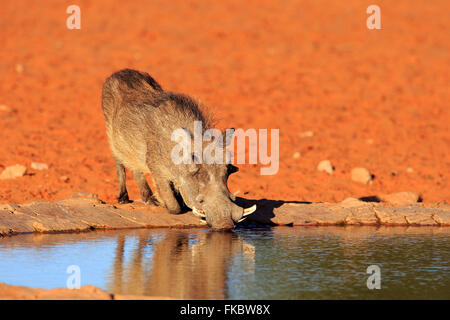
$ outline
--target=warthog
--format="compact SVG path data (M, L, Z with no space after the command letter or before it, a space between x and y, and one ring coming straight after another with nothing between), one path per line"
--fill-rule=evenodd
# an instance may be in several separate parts
M233 203L235 199L227 187L228 176L238 169L230 163L209 163L190 161L175 164L170 155L177 142L172 140L174 130L184 130L189 143L193 144L194 121L201 121L203 132L212 126L212 120L208 115L200 110L198 103L188 96L165 91L149 74L129 69L124 69L113 74L105 81L102 94L102 105L106 123L106 129L109 142L116 165L116 170L119 186L118 203L130 203L127 190L125 167L131 170L139 187L143 202L149 205L162 205L171 213L176 214L181 212L184 205L192 209L194 213L206 220L208 225L216 229L229 229L255 210L256 206L245 209ZM158 193L153 194L143 174L150 173ZM226 153L226 145L231 139L221 135L220 151ZM218 142L211 139L212 141L202 141L203 146ZM195 160L194 152L188 156Z

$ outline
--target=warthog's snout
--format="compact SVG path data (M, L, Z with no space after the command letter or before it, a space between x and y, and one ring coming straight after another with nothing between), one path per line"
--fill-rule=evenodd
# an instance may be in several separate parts
M193 213L202 218L205 219L207 224L212 228L218 230L230 229L234 228L236 224L241 222L245 220L248 216L256 210L256 205L245 209L237 205L230 201L225 210L220 210L220 208L211 208L205 207L205 210L200 210L193 207Z

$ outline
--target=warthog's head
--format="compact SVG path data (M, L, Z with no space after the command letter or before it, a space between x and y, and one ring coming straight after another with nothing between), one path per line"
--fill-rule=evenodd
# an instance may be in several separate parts
M194 145L190 133L185 131L184 136L187 142L184 146L190 158L186 157L184 163L179 165L179 172L180 174L177 187L186 205L192 209L193 213L205 220L208 225L215 229L229 229L234 227L236 223L243 221L247 215L253 213L256 209L256 205L245 209L234 203L235 197L229 190L227 184L229 176L233 173L238 171L238 168L231 164L229 155L225 147L231 142L231 140L234 129L225 138L220 132L212 142L202 142L203 148L202 155L195 152L189 152L189 147ZM198 157L202 156L202 162Z

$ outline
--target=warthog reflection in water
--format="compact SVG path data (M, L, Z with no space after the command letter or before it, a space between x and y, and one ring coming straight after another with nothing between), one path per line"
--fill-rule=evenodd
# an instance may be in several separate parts
M114 267L106 285L109 292L138 295L163 296L181 299L226 299L226 291L227 269L233 256L240 253L244 254L245 267L250 277L254 271L254 247L242 240L235 234L228 232L195 232L184 230L172 230L165 232L162 240L150 233L139 235L138 241L129 258L125 259L126 244L124 235L117 236L117 246L114 261ZM148 249L153 246L152 257L148 253Z

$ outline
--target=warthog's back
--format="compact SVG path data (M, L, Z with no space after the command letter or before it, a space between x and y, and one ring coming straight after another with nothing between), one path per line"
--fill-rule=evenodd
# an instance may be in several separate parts
M149 172L146 163L147 144L148 134L148 119L154 111L157 101L163 93L161 86L148 74L129 69L125 69L115 73L108 78L103 86L102 97L102 106L105 118L107 135L114 156L130 169L138 169L145 172Z
M175 129L184 128L193 132L194 121L202 121L205 130L210 124L211 120L205 118L195 101L186 95L163 91L160 85L148 74L133 70L127 69L115 73L108 78L104 84L102 96L102 103L106 124L107 133L112 152L116 159L132 170L137 169L144 172L151 171L147 166L149 161L155 164L163 164L167 165L170 160L170 150L174 144L171 140L171 134Z

